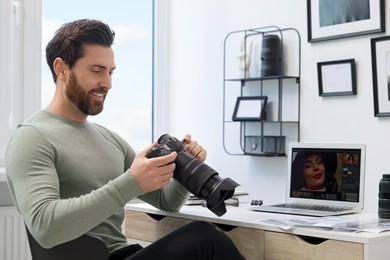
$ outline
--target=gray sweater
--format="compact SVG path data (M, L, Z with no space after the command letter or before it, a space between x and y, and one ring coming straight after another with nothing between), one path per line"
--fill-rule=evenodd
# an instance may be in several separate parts
M14 201L28 228L37 241L44 247L49 248L78 237L88 232L99 236L105 240L111 252L127 245L125 237L122 233L121 226L124 219L124 205L133 198L137 197L160 209L168 211L178 211L189 194L184 187L174 180L162 189L150 193L144 194L137 182L130 172L129 168L135 156L135 152L123 139L113 132L101 126L87 121L82 123L69 120L46 111L40 111L24 123L19 125L9 143L6 153L6 171L8 184Z

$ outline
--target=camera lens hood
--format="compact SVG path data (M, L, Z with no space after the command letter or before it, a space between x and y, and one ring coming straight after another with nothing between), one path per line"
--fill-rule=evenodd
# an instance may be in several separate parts
M239 184L229 178L224 178L226 179L220 179L211 190L211 191L206 200L208 209L218 216L221 216L226 213L225 201L233 196L235 189Z

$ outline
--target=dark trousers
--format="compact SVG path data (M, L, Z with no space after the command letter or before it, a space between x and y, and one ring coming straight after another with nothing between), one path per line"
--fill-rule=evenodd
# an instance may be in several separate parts
M245 259L239 252L229 237L226 236L223 232L218 230L213 226L208 223L201 221L192 222L176 230L148 246L143 248L138 245L131 245L123 249L113 252L110 257L110 260L117 260L121 259L130 260L141 260L158 259L169 260L173 259L184 260L196 260L194 259L202 260L211 259L216 260L220 259L227 260L238 260Z

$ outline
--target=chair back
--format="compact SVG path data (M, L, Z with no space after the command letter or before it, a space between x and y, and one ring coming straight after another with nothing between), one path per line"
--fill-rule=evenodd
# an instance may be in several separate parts
M105 243L102 239L95 236L88 235L84 235L71 241L55 246L49 249L43 248L34 238L26 227L27 235L33 260L107 260L109 257L109 252L107 247Z

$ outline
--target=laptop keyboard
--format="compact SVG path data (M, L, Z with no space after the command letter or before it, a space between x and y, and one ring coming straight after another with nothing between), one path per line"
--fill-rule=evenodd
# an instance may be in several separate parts
M291 208L299 209L312 210L322 211L333 212L338 212L348 210L349 208L336 207L317 205L313 205L295 204L277 204L279 205L274 205L274 207Z

